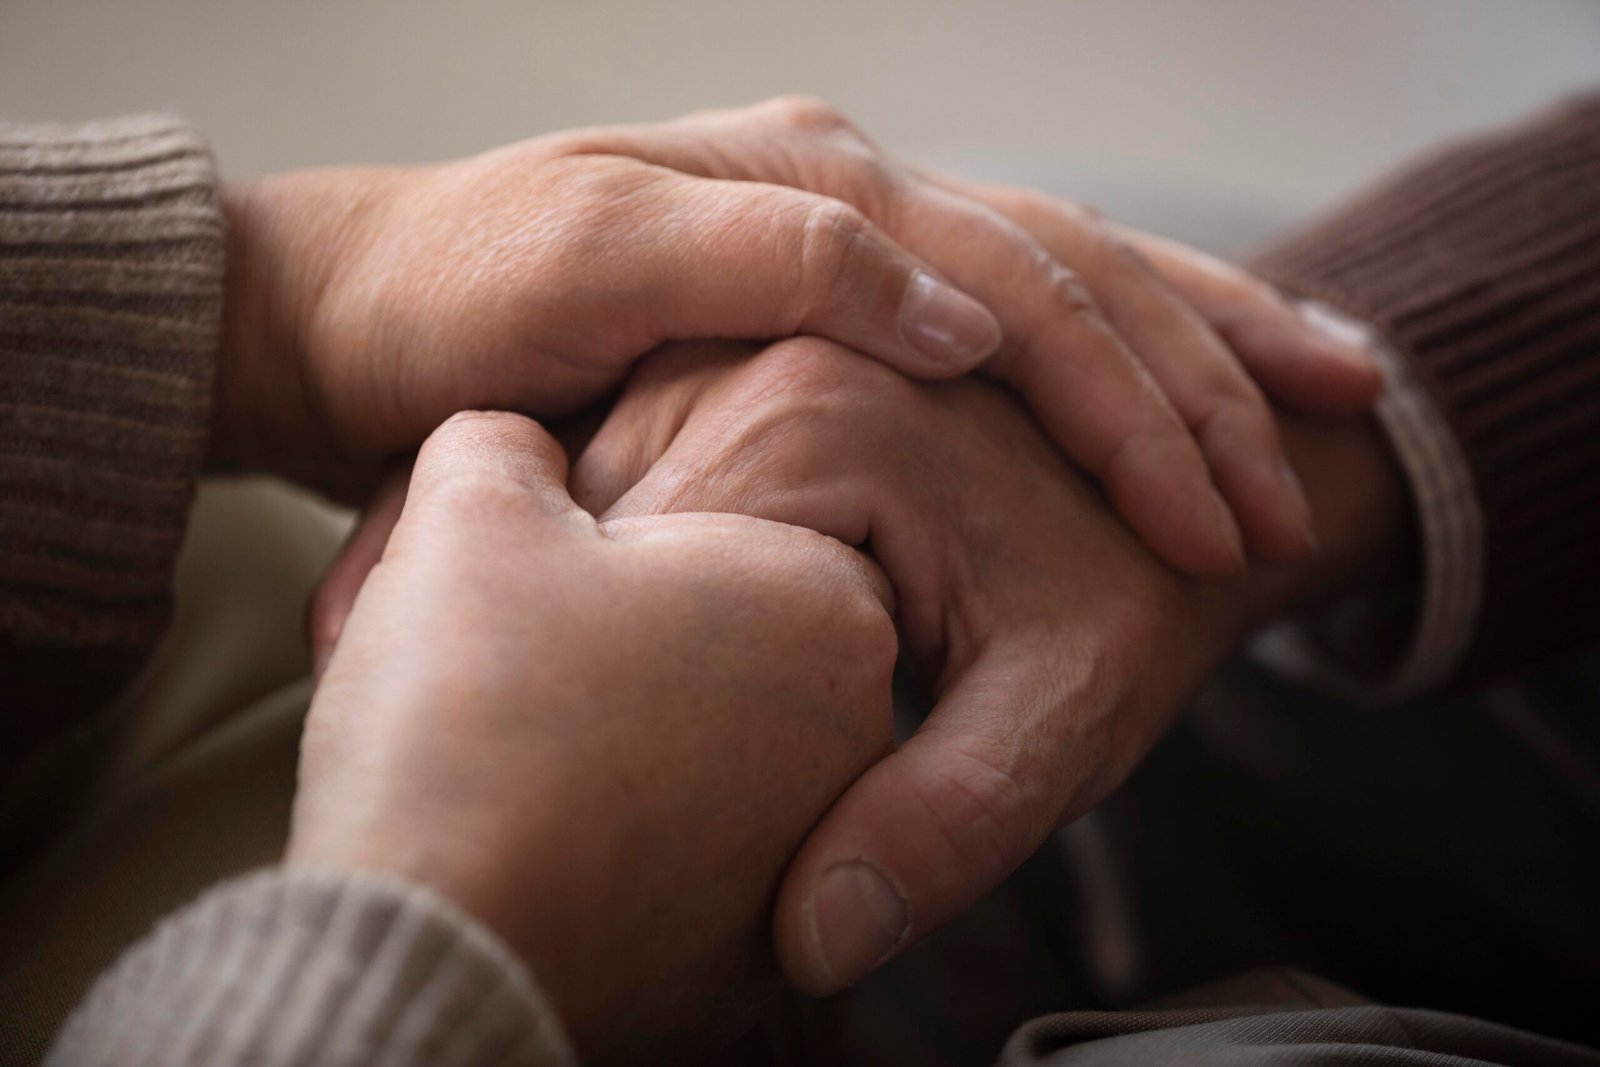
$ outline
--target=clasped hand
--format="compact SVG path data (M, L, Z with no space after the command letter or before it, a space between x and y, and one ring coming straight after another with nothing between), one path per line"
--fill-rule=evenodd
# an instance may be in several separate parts
M694 997L760 970L753 940L775 898L775 947L792 982L813 993L839 989L957 913L1006 875L1055 827L1083 812L1121 781L1216 660L1267 612L1377 553L1396 495L1379 448L1364 430L1314 433L1299 455L1362 491L1319 503L1328 567L1258 574L1244 586L1185 578L1151 557L1006 393L975 380L921 386L828 342L797 339L754 353L734 343L684 345L646 360L577 462L565 494L553 444L515 416L457 418L428 443L409 484L401 473L365 517L326 580L313 613L313 641L340 648L314 703L305 780L337 783L303 795L296 827L345 826L330 846L291 857L382 868L437 885L505 930L550 986L580 1042L649 1027L587 1029L603 1016L699 1028ZM888 675L896 652L891 615L938 699L928 722L898 750L889 749ZM506 444L537 437L545 459L536 500L500 486ZM645 1009L629 1002L668 972L681 994Z
M432 886L494 926L533 966L583 1047L706 1022L707 1004L762 971L770 913L778 961L801 989L824 993L848 984L971 904L1059 826L1114 789L1269 598L1219 593L1245 556L1305 564L1313 544L1311 508L1286 462L1277 421L1257 386L1331 414L1362 410L1378 379L1349 343L1318 336L1272 291L1233 269L1030 192L956 185L890 161L834 113L804 101L647 127L578 131L423 171L291 176L242 195L237 239L250 307L233 318L219 393L218 466L268 466L361 499L382 467L454 411L481 406L560 418L627 384L571 471L545 431L519 415L457 415L429 437L414 466L380 488L312 606L312 644L328 664L308 725L290 861L383 869ZM889 675L899 650L926 672L938 705L906 745L890 746ZM766 338L818 334L769 346L662 341L709 336ZM307 240L327 244L322 269L294 277Z
M367 579L313 703L304 739L288 862L393 874L432 888L490 926L527 961L586 1054L620 1053L658 1033L738 1020L737 999L768 987L768 915L780 874L808 829L844 788L891 745L890 682L896 650L887 583L865 557L821 533L740 515L682 514L595 520L567 495L565 457L550 436L525 417L466 413L450 419L422 448L394 533Z

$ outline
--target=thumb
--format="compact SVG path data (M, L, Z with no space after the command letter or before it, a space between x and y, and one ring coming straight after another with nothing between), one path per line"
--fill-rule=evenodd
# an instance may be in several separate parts
M579 512L566 487L567 458L559 444L535 421L508 413L464 412L451 417L428 437L413 466L401 466L389 474L363 512L313 594L307 610L306 631L312 654L314 678L320 678L370 571L381 561L400 523L417 508L457 511L449 493L467 487L481 488L485 480L499 483L519 500L529 500L550 516Z
M654 229L634 227L626 234L640 298L632 305L659 340L713 337L759 340L795 335L823 336L917 378L945 379L969 372L1001 347L1001 326L989 308L956 286L929 263L900 245L849 203L784 186L661 175L657 180L676 197L680 208Z
M1089 746L1073 743L1073 719L1050 701L1018 701L1019 679L1037 673L1037 662L1015 650L987 651L944 697L918 733L856 781L815 828L787 872L778 897L774 932L776 951L791 981L804 992L819 996L850 985L965 909L1019 866L1089 791L1095 774Z
M524 416L505 412L464 411L453 415L431 433L420 449L412 475L401 524L414 509L453 508L462 501L462 488L501 490L496 496L510 496L551 517L563 517L579 510L565 485L569 461L559 443L540 424Z

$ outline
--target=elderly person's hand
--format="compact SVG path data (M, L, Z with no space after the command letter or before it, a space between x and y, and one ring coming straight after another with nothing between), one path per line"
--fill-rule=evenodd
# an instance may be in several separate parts
M964 187L916 173L884 154L834 111L813 101L790 99L656 125L558 133L441 166L305 171L231 187L227 341L219 372L212 463L218 469L271 469L347 497L364 496L384 459L412 450L447 415L466 408L495 408L551 417L574 411L616 387L633 361L665 340L706 337L772 339L803 333L831 338L917 377L947 377L981 366L1016 389L1066 454L1102 482L1128 523L1173 565L1199 573L1236 573L1246 550L1263 559L1299 558L1311 545L1303 497L1287 472L1265 401L1249 374L1281 396L1333 412L1363 408L1375 392L1376 373L1350 345L1321 335L1267 287L1220 263L1189 270L1185 252L1116 230L1085 211L1015 190Z
M423 446L393 537L364 587L310 711L287 862L394 874L431 887L485 922L528 960L582 1050L600 1057L673 1031L739 1023L729 988L761 989L754 976L773 974L768 921L779 877L805 833L854 777L891 747L890 681L896 646L882 575L859 553L815 532L736 515L670 515L599 523L572 502L564 485L566 458L539 426L518 415L470 414L447 421Z
M775 345L754 359L715 348L672 352L644 365L573 471L578 501L609 516L730 510L810 527L870 548L896 589L898 621L907 649L929 673L938 705L914 737L860 778L813 833L786 879L777 910L777 945L790 974L803 989L823 993L850 982L967 906L1027 856L1051 830L1084 811L1122 781L1210 668L1257 622L1283 605L1304 602L1333 581L1346 590L1391 563L1402 541L1403 495L1377 433L1368 424L1296 429L1297 461L1314 489L1324 552L1310 565L1256 568L1249 583L1211 583L1182 577L1148 554L1004 393L974 380L921 387L819 340Z
M777 912L777 945L787 971L800 988L823 993L847 984L965 908L1027 856L1052 829L1080 814L1122 781L1205 674L1250 628L1282 608L1309 602L1331 584L1348 590L1396 565L1406 507L1380 437L1368 423L1293 428L1296 463L1312 488L1323 552L1299 565L1255 568L1248 583L1198 581L1173 572L1144 549L1008 395L976 380L922 387L826 342L804 339L776 345L752 358L737 344L679 346L644 363L573 469L572 489L581 505L607 516L730 510L812 528L869 548L891 579L904 646L930 677L938 704L912 739L862 776L816 828L785 880ZM388 536L393 509L369 510L320 589L311 614L312 643L323 657L338 639L344 613Z
M849 983L964 908L1021 862L1051 830L1082 813L1121 782L1211 667L1271 610L1309 597L1334 575L1347 587L1392 558L1404 500L1377 435L1364 425L1312 431L1299 459L1319 491L1319 527L1327 548L1316 562L1292 568L1258 568L1249 584L1196 581L1167 569L1130 536L1084 479L1059 457L1009 397L974 380L921 387L817 340L775 346L749 362L727 351L685 349L645 364L573 470L578 502L607 516L731 510L813 528L870 548L895 587L899 625L908 650L930 675L938 704L916 735L858 780L811 836L785 881L777 912L777 945L790 975L804 990L827 992Z

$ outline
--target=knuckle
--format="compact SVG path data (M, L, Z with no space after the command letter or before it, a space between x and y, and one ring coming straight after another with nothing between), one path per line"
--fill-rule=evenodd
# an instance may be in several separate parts
M810 620L827 651L823 659L826 682L832 695L844 699L843 727L877 751L892 744L892 717L885 714L862 714L864 710L886 711L892 698L894 671L900 647L889 607L874 589L876 582L863 558L854 550L825 535L806 531L811 540L810 551L795 557L805 563L796 578L810 593Z
M1024 858L1048 827L1038 826L1031 812L1034 806L1024 774L1008 754L988 752L968 744L960 749L941 767L941 773L922 786L923 794L918 798L935 817L935 823L956 855L960 856L971 872L985 880L999 880Z
M598 205L609 201L626 188L636 185L639 179L638 171L628 160L618 157L577 155L557 158L543 164L541 171L542 184L551 192L558 195L564 208Z
M539 246L543 257L567 258L579 266L596 248L610 241L618 225L628 225L639 204L638 194L651 181L648 171L624 159L594 156L579 156L553 160L545 165L537 215L528 220L539 236ZM558 263L552 269L563 270Z
M812 337L798 337L779 342L766 349L755 361L753 367L763 387L784 400L808 403L816 401L828 402L841 397L879 397L891 387L897 375L875 362L832 342Z
M1101 217L1097 211L1072 201L1056 197L1032 188L1006 185L986 186L984 199L1031 232L1038 232L1064 224L1077 228L1091 229L1100 224Z
M830 300L849 283L855 266L861 261L863 248L869 239L869 226L866 216L852 205L837 199L820 197L808 206L801 228L801 262L804 278L801 288L815 300Z
M784 480L806 484L816 479L835 479L867 462L866 457L878 457L914 423L916 390L902 376L881 364L831 342L809 337L799 337L776 343L742 366L740 388L732 400L737 407L740 428L734 437L738 447L771 476L773 465L781 465Z
M830 537L818 533L815 548L820 557L816 566L807 569L809 574L831 574L834 579L834 602L830 608L829 617L837 633L851 650L855 665L867 677L876 677L892 670L898 651L898 640L892 619L876 587L882 577L875 578L871 570L874 566L859 555L856 550Z
M1191 360L1195 365L1195 381L1191 389L1200 410L1227 414L1229 418L1247 419L1253 421L1272 421L1271 407L1264 393L1230 349L1207 331L1191 341Z
M1055 200L1035 190L1006 186L999 188L991 194L994 203L1006 214L1016 220L1028 230L1037 231L1062 214L1060 206Z
M790 157L805 188L832 190L875 215L889 209L906 178L903 169L885 154L855 123L832 105L809 96L786 96L767 102L767 113L784 136L786 154Z
M435 430L424 447L456 447L467 446L501 437L523 429L532 421L524 416L502 411L466 410L453 413Z
M1099 319L1101 315L1098 302L1089 286L1077 272L1060 264L1051 262L1046 268L1046 283L1054 302L1054 306L1066 314L1079 317Z
M899 643L894 626L887 611L871 592L863 590L856 598L853 613L859 621L850 626L851 642L841 659L852 665L859 684L868 694L886 701L892 700L893 678L899 651ZM892 732L892 721L887 716L881 722L885 735Z
M810 132L828 132L840 130L854 130L853 124L839 109L827 102L816 97L800 94L792 94L774 98L765 105L785 126Z
M517 414L492 411L462 411L452 415L429 436L419 452L414 474L430 478L437 483L431 494L447 503L485 502L512 495L518 484L511 472L498 458L523 446L532 420Z
M1073 213L1082 225L1100 232L1106 232L1111 228L1111 224L1104 211L1092 205L1080 203L1074 203L1073 208Z
M1198 450L1191 429L1169 410L1163 410L1162 404L1151 403L1141 414L1147 419L1120 430L1115 438L1105 444L1103 452L1089 465L1092 472L1110 487L1114 497L1119 491L1137 493L1149 480L1154 472L1176 462L1192 468L1191 460L1198 460ZM1165 506L1176 507L1178 501L1168 500Z
M418 453L413 475L419 470L425 472L447 464L464 448L477 432L479 417L487 413L471 411L460 411L452 414L436 427L424 441Z
M1141 276L1146 280L1152 279L1156 276L1143 254L1124 236L1123 231L1097 208L1074 204L1070 214L1073 225L1079 230L1086 242L1085 246L1089 254L1095 258L1103 269L1108 268L1113 272L1125 276L1130 273Z
M891 617L875 594L863 582L856 599L860 615L856 644L862 651L862 660L874 676L891 676L899 653L898 636Z
M1096 233L1099 247L1106 260L1125 273L1132 273L1153 282L1158 279L1157 273L1144 254L1128 240L1115 227L1101 226Z
M1217 438L1230 438L1247 443L1251 450L1260 453L1275 453L1281 450L1276 421L1264 396L1248 381L1228 383L1216 392L1192 431L1203 446L1214 445Z
M1079 202L1051 195L1033 188L1013 186L990 186L991 201L1001 206L1014 217L1024 217L1031 223L1067 224L1078 229L1094 230L1108 225L1104 215L1097 209Z
M1248 422L1272 427L1276 421L1270 404L1262 390L1237 363L1229 361L1221 367L1212 389L1216 405L1220 407L1232 407L1238 410L1240 418Z

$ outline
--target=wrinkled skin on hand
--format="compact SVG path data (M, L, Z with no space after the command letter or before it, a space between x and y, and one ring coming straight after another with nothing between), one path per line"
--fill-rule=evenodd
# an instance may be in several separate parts
M1286 608L1390 579L1406 567L1405 491L1381 436L1371 424L1289 425L1297 465L1313 487L1323 551L1304 566L1254 569L1247 582L1207 582L1185 577L1158 562L1106 508L1098 492L1051 447L1012 396L974 380L920 386L823 341L797 339L753 354L732 344L683 345L646 361L576 462L570 485L578 501L608 522L628 516L734 511L813 528L871 551L893 584L903 645L930 676L939 703L914 738L863 773L814 829L785 878L775 915L777 950L792 981L818 994L850 983L978 898L1032 851L1050 830L1081 813L1125 778L1209 668L1252 626ZM348 608L394 526L398 494L368 511L323 582L310 612L311 641L320 658L339 641ZM767 788L782 797L791 782L774 776Z
M547 418L569 414L618 386L635 360L667 340L712 337L770 340L801 334L828 337L912 376L941 380L977 368L1012 387L1069 457L1103 485L1116 511L1171 564L1195 574L1238 573L1246 558L1302 559L1311 548L1305 500L1286 467L1261 384L1276 397L1332 413L1364 410L1377 390L1377 373L1355 345L1320 333L1268 287L1235 268L1115 226L1078 206L1021 190L965 185L917 171L884 152L838 112L813 100L786 98L750 108L694 115L670 123L559 132L443 165L308 170L226 188L229 243L225 342L218 370L211 462L214 469L267 469L356 502L366 498L386 461L410 452L448 415L467 408L511 410Z
M688 347L645 363L573 469L574 498L605 517L728 510L813 528L871 551L895 587L899 627L907 648L932 677L938 705L915 736L859 779L812 834L786 879L777 910L777 946L789 974L803 990L822 993L853 981L888 955L952 917L1010 872L1055 828L1082 813L1119 784L1246 623L1209 584L1186 579L1159 563L1105 506L1095 489L1050 446L1015 400L990 385L970 380L921 387L822 341L805 340L776 345L750 359L735 347Z

